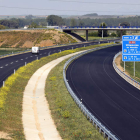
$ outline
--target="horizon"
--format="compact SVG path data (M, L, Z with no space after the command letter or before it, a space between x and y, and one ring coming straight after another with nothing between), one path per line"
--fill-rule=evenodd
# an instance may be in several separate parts
M1 4L0 7L0 11L1 15L83 15L92 13L96 13L99 15L136 15L140 14L140 8L139 10L140 1L138 0L135 1L135 3L131 3L126 0L119 0L116 2L111 3L113 2L111 0L101 1L102 2L87 0L89 1L81 0L83 1L78 1L58 0L51 0L33 1L34 0L26 1L28 0L20 1L20 2L16 0L11 1L7 0L0 0Z

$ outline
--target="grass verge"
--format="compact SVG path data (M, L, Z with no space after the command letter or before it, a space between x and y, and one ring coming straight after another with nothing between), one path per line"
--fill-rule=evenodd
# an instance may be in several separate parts
M47 100L50 106L52 117L62 138L62 139L67 140L82 140L87 139L98 140L102 140L104 139L102 135L93 127L92 123L90 123L81 111L72 98L68 92L63 79L63 68L66 61L63 61L63 62L56 66L50 73L47 79L46 83L46 87L45 91Z
M60 53L56 53L46 57L41 58L40 60L36 60L32 62L27 64L27 66L24 66L20 68L17 70L15 76L14 74L9 77L6 81L5 83L5 87L0 88L0 131L2 131L8 133L10 137L16 140L24 140L25 138L23 130L22 119L22 107L23 93L28 81L35 71L47 63L59 57L76 52L83 50L91 49L93 48L111 44L112 43L106 44L108 43L104 44L103 44L86 47L78 48L77 49L64 51ZM68 113L67 110L63 115L65 116L66 113L66 117ZM71 127L72 129L74 124L73 122L72 126L70 122ZM73 106L73 105L74 104L70 105ZM91 132L89 131L88 131L89 133ZM61 79L62 81L62 76Z
M134 74L134 62L125 62L125 69L130 75L131 77L139 82L140 82L140 70L139 72L140 68L140 62L135 62L135 77ZM124 67L124 63L122 60L121 62L121 66Z

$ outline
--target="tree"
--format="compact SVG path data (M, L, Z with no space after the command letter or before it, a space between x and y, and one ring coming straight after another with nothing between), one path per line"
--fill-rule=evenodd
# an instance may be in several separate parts
M47 21L50 26L60 26L64 25L64 21L63 21L62 17L60 17L55 15L51 15L47 17Z
M103 30L103 37L107 37L108 35L108 31L107 30ZM101 37L102 37L102 30L98 30L98 36ZM101 27L106 28L106 24L104 23L103 22L100 26L100 28L103 28Z
M79 26L84 26L84 23L81 19L79 22Z
M119 25L125 27L130 26L130 23L126 22L123 22Z
M116 34L117 34L118 37L121 37L121 31L117 30ZM122 35L126 35L126 31L124 29L122 32Z
M0 25L0 29L6 29L6 27L2 25Z
M76 26L76 23L75 19L71 19L70 24L70 26Z
M119 25L125 27L130 26L130 23L126 22L123 22ZM121 31L116 30L118 31L116 32L118 37L121 37ZM122 33L122 35L126 35L126 30L123 30Z
M35 17L31 15L28 15L24 18L29 19L31 19Z
M36 23L32 22L30 26L29 24L29 28L38 28L39 27Z

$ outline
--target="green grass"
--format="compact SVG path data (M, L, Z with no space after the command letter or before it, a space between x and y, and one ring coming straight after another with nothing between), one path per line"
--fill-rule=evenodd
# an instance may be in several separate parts
M0 50L0 55L2 55L9 54L13 52L14 54L14 52L18 52L20 50Z
M102 37L96 37L88 36L88 40L97 40L101 39L102 40ZM104 37L103 39L112 39L113 38L114 40L114 37ZM86 36L80 36L83 37L85 40L86 38ZM115 38L116 38L116 37L115 36Z
M78 49L64 51L60 53L56 53L46 57L41 58L40 60L36 60L30 63L28 63L26 67L24 66L20 68L17 70L15 76L14 74L9 77L6 81L5 83L5 87L0 88L0 131L2 131L6 132L15 140L24 140L25 138L23 130L22 119L22 109L23 93L28 81L35 71L47 63L59 57L61 57L65 55L83 50L90 49L97 47L103 46L109 44L99 44L101 45L88 46L90 47L76 48ZM70 114L75 122L71 123L69 122L70 127L66 127L67 131L64 132L70 131L71 135L78 134L80 134L83 129L88 129L84 132L89 134L84 135L86 136L91 135L95 137L100 134L94 134L96 133L91 134L92 129L89 129L85 127L89 127L89 123L88 121L84 128L84 125L81 124L81 131L74 129L76 133L72 134L72 133L71 129L75 128L75 125L78 125L77 121L80 122L78 119L79 119L80 115L82 115L81 113L77 114L77 118L74 118L74 117L70 110L68 110L70 106L69 106L62 112L60 111L62 110L58 110L58 114L59 113L63 113L60 115L67 118ZM67 101L61 103L59 99L55 102L60 106L66 105ZM76 105L71 101L70 100L71 106L71 107ZM61 121L60 120L61 124L62 122L63 128L65 128L65 124ZM62 83L63 77L61 75L60 79ZM82 122L86 120L85 116L82 120L81 118ZM65 136L65 137L70 134L69 133L67 134L66 132ZM55 78L55 77L51 79L49 80L54 80ZM77 110L74 110L75 113L78 109L77 107ZM59 90L57 93L60 94ZM68 91L67 94L69 96ZM52 88L56 89L55 87ZM66 95L65 98L63 99L66 99Z
M58 130L63 140L82 140L86 139L91 140L101 140L105 139L103 137L95 128L87 119L76 104L68 92L64 82L63 79L63 68L66 61L64 61L61 63L52 70L49 75L46 82L46 90L45 90L48 103L49 103L52 116L56 126L57 126L57 130Z
M135 62L135 78L134 75L134 62L125 62L125 69L130 75L131 77L139 82L140 82L140 62ZM121 62L121 66L124 67L124 63L122 60Z

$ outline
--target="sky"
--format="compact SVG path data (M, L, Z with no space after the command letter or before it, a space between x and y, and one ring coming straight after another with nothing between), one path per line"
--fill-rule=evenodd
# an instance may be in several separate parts
M37 15L52 15L50 14L59 15L82 15L92 13L96 13L99 15L140 15L140 0L131 1L125 0L118 0L114 1L110 0L67 0L21 0L23 1L17 0L0 0L0 15L30 15L28 14Z

